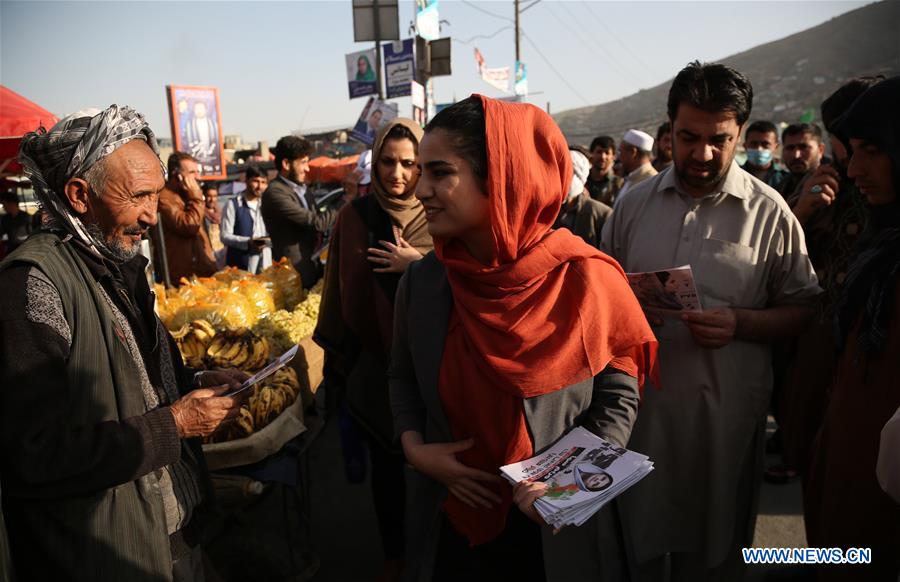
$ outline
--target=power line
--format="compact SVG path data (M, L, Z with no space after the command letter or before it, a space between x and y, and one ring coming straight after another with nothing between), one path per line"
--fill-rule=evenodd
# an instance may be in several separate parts
M521 34L529 44L545 63L556 75L570 90L575 95L587 106L592 105L553 65L550 61L540 50L537 46L523 30L521 30Z
M520 10L520 14L531 8L542 1L543 0L535 0Z
M485 39L489 39L494 37L501 32L513 29L513 26L505 26L488 35L477 35L470 38L466 40L462 40L454 38L451 41L456 42L463 44L468 44L474 40Z
M561 25L568 28L574 32L583 43L587 46L591 44L603 53L613 66L618 69L621 75L628 78L639 86L644 83L636 77L612 55L609 51L593 38L592 34L588 32L586 37L577 29L567 25L561 19L551 8L550 13ZM555 3L554 6L558 6L566 11L574 22L581 24L576 15L569 10L565 3Z
M514 23L514 19L497 14L484 9L480 7L473 3L466 0L461 0L461 3L470 7L471 8L495 18L501 19L509 22Z
M631 57L649 72L652 74L652 69L628 47L628 45L620 40L618 36L612 31L592 9L589 3L581 2L581 3L594 19L603 29L606 33L616 41Z

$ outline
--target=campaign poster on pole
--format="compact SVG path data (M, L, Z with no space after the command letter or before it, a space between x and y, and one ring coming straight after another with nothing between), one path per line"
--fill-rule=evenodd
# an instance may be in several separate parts
M398 113L397 105L384 102L374 97L370 97L363 109L355 125L350 133L350 137L359 141L370 147L373 145L374 139L377 132L383 126L397 117Z
M516 61L515 78L514 91L516 95L527 96L528 91L527 74L527 68L526 64L520 61Z
M426 93L426 109L427 119L433 118L436 114L435 106L436 102L434 90L434 78L429 78L426 83L425 87Z
M438 0L416 0L416 30L418 35L427 40L431 41L440 38L440 27L438 11Z
M386 99L409 96L411 91L410 84L415 78L414 43L413 39L405 39L385 44L383 48L383 54L385 66L386 82Z
M421 84L415 81L411 81L412 119L424 127L427 121L427 113L425 109L425 87Z
M352 53L345 55L347 72L349 92L350 99L368 96L377 94L377 84L376 57L375 48Z
M499 90L505 92L509 91L510 67L504 67L500 68L483 68L481 76L486 83Z
M201 180L221 180L227 178L226 166L224 156L224 140L221 128L221 113L218 88L214 87L168 85L166 86L174 150L188 153L198 160Z

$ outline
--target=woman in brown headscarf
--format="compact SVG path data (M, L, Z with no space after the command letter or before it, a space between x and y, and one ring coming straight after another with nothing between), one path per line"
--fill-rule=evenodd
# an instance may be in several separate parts
M395 293L400 279L408 264L421 258L433 248L422 205L414 196L419 176L418 147L423 130L411 120L399 118L389 123L377 134L372 151L372 195L359 198L341 210L334 228L328 254L323 297L315 339L327 352L326 375L330 386L344 386L344 396L352 417L363 429L368 441L372 468L371 483L386 562L382 580L400 573L403 556L404 459L400 448L393 443L393 426L388 397L387 371L390 360Z

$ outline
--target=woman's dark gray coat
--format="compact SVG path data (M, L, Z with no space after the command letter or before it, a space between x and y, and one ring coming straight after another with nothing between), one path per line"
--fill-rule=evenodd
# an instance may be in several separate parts
M438 380L449 316L453 300L445 269L432 252L420 261L412 264L400 282L395 307L395 322L392 362L390 370L390 393L396 436L411 430L421 432L426 443L450 442L454 439L440 402ZM542 451L575 426L582 426L620 446L627 444L637 412L639 396L636 379L610 367L596 377L554 392L525 400L526 419L536 452ZM553 536L549 527L542 527L545 565L548 580L620 580L628 577L621 571L624 561L620 555L611 556L607 548L621 548L615 505L610 504L580 528L570 527ZM443 485L408 467L407 476L407 516L406 580L426 581L431 579L442 517L440 507L448 492ZM600 556L601 545L608 555Z

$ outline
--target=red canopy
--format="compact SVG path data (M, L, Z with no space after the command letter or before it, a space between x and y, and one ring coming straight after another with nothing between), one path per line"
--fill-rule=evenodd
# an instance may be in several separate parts
M359 154L342 158L331 158L324 156L312 159L309 163L310 171L308 178L309 182L339 183L355 169L359 156Z
M42 125L48 129L58 122L58 118L48 111L4 86L0 84L0 173L15 173L21 169L15 160L21 138L25 133L33 131Z

